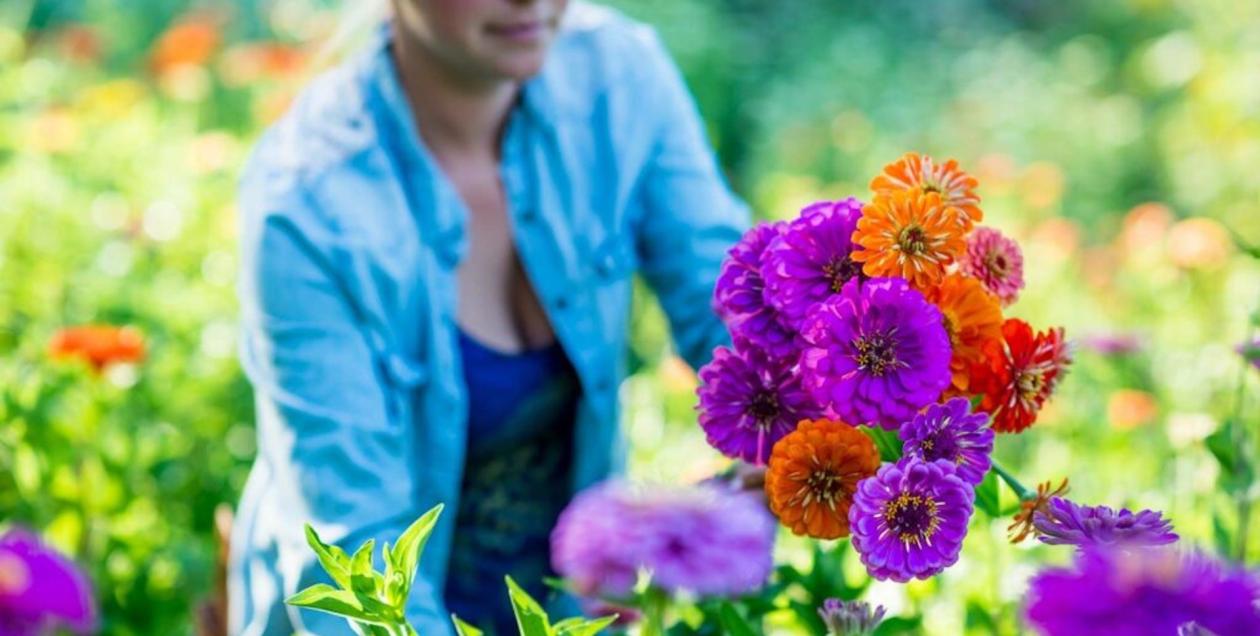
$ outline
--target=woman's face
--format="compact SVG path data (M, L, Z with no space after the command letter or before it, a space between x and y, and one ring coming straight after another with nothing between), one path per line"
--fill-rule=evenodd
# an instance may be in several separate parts
M548 46L556 34L567 0L395 0L396 16L403 33L458 72L470 78L490 80L524 80L540 71Z

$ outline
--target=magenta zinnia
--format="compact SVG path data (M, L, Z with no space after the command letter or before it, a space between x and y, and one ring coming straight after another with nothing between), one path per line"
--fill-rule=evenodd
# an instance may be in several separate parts
M76 633L93 633L96 626L96 611L91 588L87 579L74 563L42 543L35 535L20 529L11 529L0 537L0 634L7 636L35 636L48 633L55 627L65 627Z
M853 197L839 201L820 201L804 208L799 218L788 224L781 237L771 243L764 256L762 268L767 300L779 311L786 325L798 329L816 304L840 292L844 284L861 274L861 265L852 260L851 255L855 247L851 239L862 212L862 203Z
M936 401L951 381L950 364L951 350L940 311L901 278L876 278L866 281L850 280L839 293L819 305L805 324L802 335L808 346L802 351L801 366L806 386L825 409L830 409L844 421L856 424L876 424L890 430L912 417L922 408Z
M849 511L852 543L870 574L877 579L904 582L914 578L925 579L940 572L957 561L974 504L974 491L972 486L957 476L953 465L947 461L925 462L913 457L906 457L896 464L885 464L874 477L861 482Z
M745 340L775 356L788 357L795 353L794 333L786 328L778 311L766 302L764 290L765 282L762 277L762 264L767 247L780 235L787 224L780 222L772 224L762 223L752 228L730 249L719 274L714 291L714 305L716 312L726 323L736 340Z
M802 386L800 377L789 361L773 358L751 349L717 347L713 359L699 371L700 384L696 390L698 397L699 423L711 445L727 456L760 465L765 463L775 442L795 429L798 422L819 416L820 411L815 402Z

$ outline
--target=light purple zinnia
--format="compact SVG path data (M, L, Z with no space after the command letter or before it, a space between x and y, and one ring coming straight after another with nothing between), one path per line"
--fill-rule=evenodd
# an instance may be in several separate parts
M21 529L11 529L0 538L0 634L7 636L35 636L46 633L55 627L63 627L78 633L88 633L95 630L96 614L92 591L87 579L75 564L41 542L35 535Z
M951 381L950 363L951 349L940 311L901 278L873 278L866 281L850 280L839 294L818 305L806 322L802 335L808 346L802 351L801 364L805 385L821 405L851 425L877 424L890 431L911 418L921 409L936 401Z
M1034 512L1033 523L1041 542L1056 545L1073 545L1081 547L1104 545L1140 546L1144 547L1168 544L1179 540L1169 521L1163 518L1160 512L1145 510L1135 513L1125 509L1115 510L1106 506L1082 506L1062 497L1052 497L1045 507Z
M943 460L928 463L908 455L896 464L884 464L874 477L859 482L849 514L853 545L870 574L877 579L904 582L914 578L925 579L940 572L957 561L974 507L974 488L957 475L953 464Z
M1031 581L1026 617L1044 636L1176 636L1180 633L1210 633L1220 635L1260 634L1260 583L1255 574L1219 562L1200 553L1184 553L1168 547L1131 550L1111 546L1092 548L1079 552L1073 567L1047 569Z
M868 602L855 600L847 601L834 598L825 599L819 613L827 628L828 636L870 636L883 620L886 610L882 605L872 607Z
M970 413L970 405L967 399L959 397L950 400L944 404L933 404L900 427L899 436L904 443L904 453L928 462L943 459L954 464L959 477L973 485L979 485L992 465L991 455L994 445L994 432L988 425L988 415L984 413Z
M754 350L717 347L711 361L701 368L698 374L701 383L696 390L698 396L699 424L705 432L709 444L727 456L758 465L764 465L775 442L795 429L800 420L817 418L821 409L803 388L800 376L787 361L774 359Z
M765 295L765 282L762 277L762 265L767 246L780 235L786 226L784 222L758 224L751 229L728 251L728 256L723 263L715 285L713 301L715 311L724 321L737 340L746 340L777 357L793 357L796 351L794 331L786 328L778 311L768 304Z
M633 589L639 570L649 572L652 586L671 592L687 591L703 596L730 596L754 591L764 584L772 568L772 551L775 532L775 520L754 495L706 487L645 489L615 481L602 483L579 494L561 515L551 537L553 567L585 596L626 597Z
M765 281L767 301L780 312L786 326L799 329L815 305L840 292L846 282L860 276L862 267L849 257L856 247L851 240L861 214L862 203L853 197L839 201L819 201L804 208L799 217L788 224L781 237L770 244L763 258L762 275Z

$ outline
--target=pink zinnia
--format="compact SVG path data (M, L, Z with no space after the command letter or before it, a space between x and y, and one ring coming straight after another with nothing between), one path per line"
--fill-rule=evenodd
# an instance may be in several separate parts
M1022 253L1017 243L994 229L982 227L974 230L967 239L967 250L961 262L962 269L964 273L981 281L986 288L1001 300L1003 305L1009 305L1014 302L1024 285Z

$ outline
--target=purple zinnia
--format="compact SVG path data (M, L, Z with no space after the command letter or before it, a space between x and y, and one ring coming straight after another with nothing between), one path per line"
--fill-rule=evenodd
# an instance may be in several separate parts
M853 545L870 574L877 579L904 582L914 578L925 579L940 572L957 561L974 505L974 488L957 475L953 465L946 461L925 462L913 457L904 457L899 463L883 465L874 476L859 483L849 514Z
M580 594L619 597L631 593L640 569L649 573L652 586L671 592L686 591L704 596L726 596L751 592L762 586L771 572L775 521L754 495L706 487L644 489L614 481L598 485L579 494L563 512L551 536L553 567L573 584Z
M1045 636L1175 636L1183 629L1188 633L1198 633L1190 625L1220 636L1239 634L1260 634L1260 583L1255 574L1223 564L1201 553L1183 553L1171 548L1140 548L1132 551L1111 546L1090 548L1079 553L1073 567L1047 569L1032 579L1026 616Z
M904 454L929 462L942 459L954 464L959 477L973 485L979 485L990 468L995 434L988 424L988 415L984 413L971 413L968 399L955 397L944 404L933 404L900 427L899 436L904 443Z
M821 411L809 394L803 389L800 377L788 362L775 359L755 351L717 347L712 360L699 370L700 383L696 390L698 397L699 422L710 444L725 455L759 465L765 464L775 442L793 430L800 420L818 417Z
M95 630L96 614L92 591L87 579L75 564L42 543L35 535L21 529L12 529L0 538L0 634L7 636L34 636L45 633L55 627L64 627L78 633L87 633Z
M849 257L855 248L852 237L862 210L862 203L853 197L839 201L824 201L813 203L802 210L800 217L788 224L781 237L771 243L763 257L762 274L765 281L767 301L777 309L788 326L799 329L815 305L840 292L846 282L860 275L862 267Z
M762 261L768 245L783 233L784 222L758 224L751 229L729 250L727 259L723 263L715 285L713 302L716 313L723 319L736 339L746 340L778 357L792 357L795 353L794 332L785 327L778 312L766 302L762 272Z
M951 381L950 363L951 349L940 311L901 278L874 278L864 282L854 279L846 283L840 294L819 305L806 322L802 335L808 344L802 354L801 363L805 384L822 407L830 409L843 420L853 425L876 424L890 430L913 417L920 409L936 401Z
M847 601L834 598L830 598L825 600L822 606L818 611L827 628L828 636L870 636L883 620L886 610L882 605L873 608L868 602L855 600Z
M1162 517L1161 513L1149 509L1134 513L1126 509L1115 510L1106 506L1082 506L1062 497L1053 497L1048 501L1047 506L1034 513L1033 524L1042 542L1055 545L1072 545L1083 547L1100 545L1153 546L1176 542L1179 537L1174 533L1170 522Z

